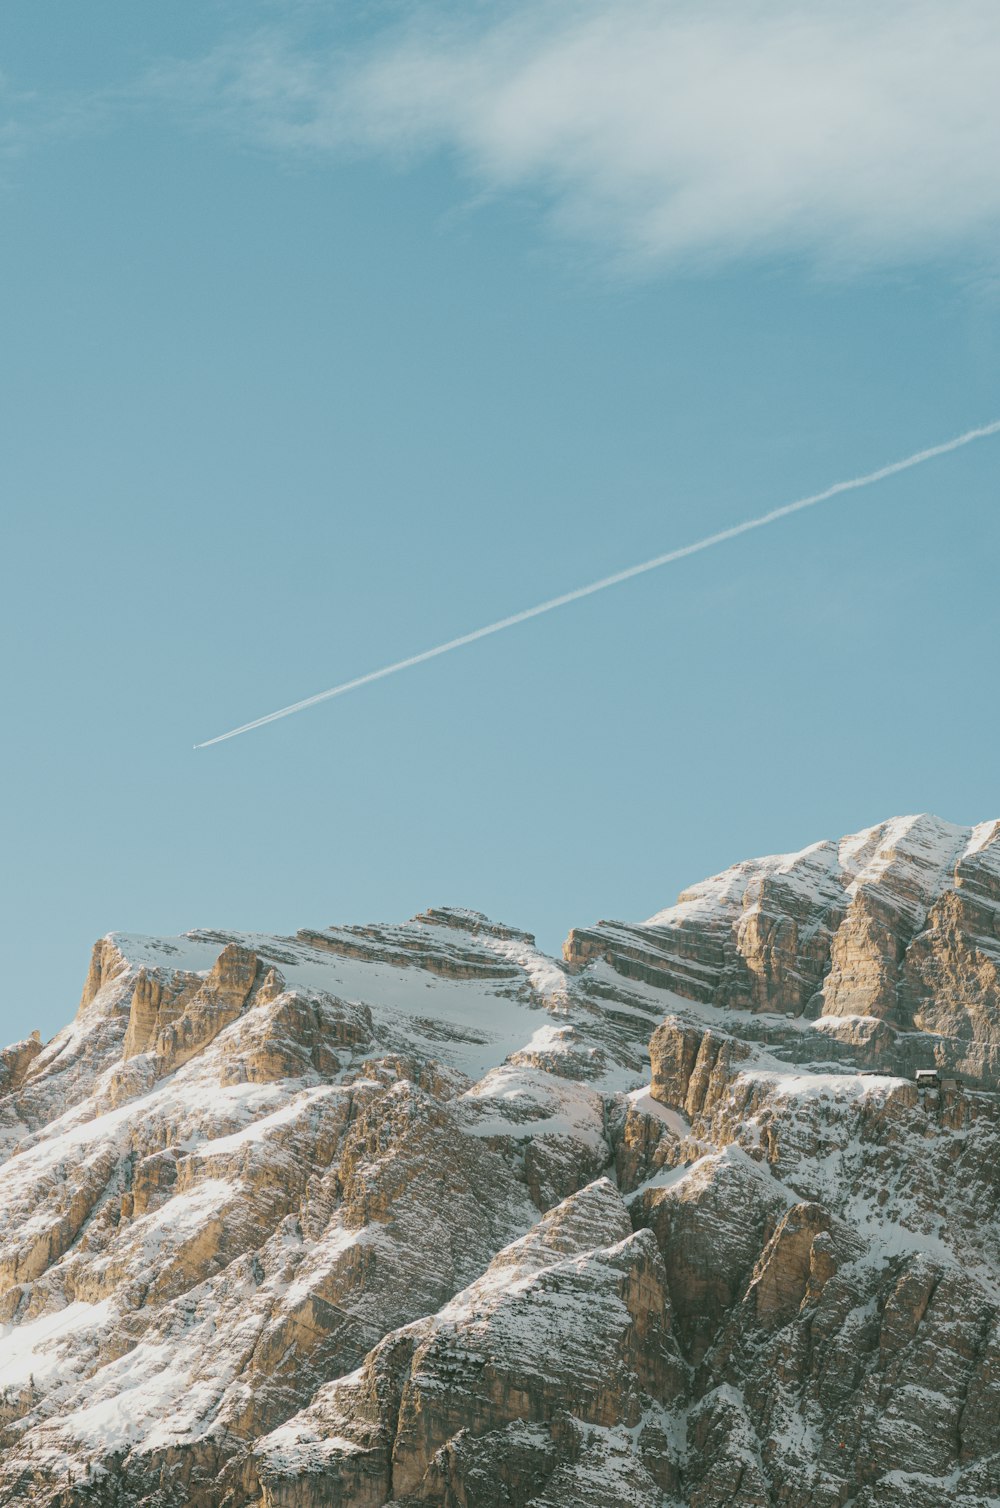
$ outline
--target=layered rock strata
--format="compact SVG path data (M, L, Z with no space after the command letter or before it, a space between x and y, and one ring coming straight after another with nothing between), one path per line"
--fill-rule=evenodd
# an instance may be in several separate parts
M909 817L797 854L736 865L642 925L603 924L571 934L563 963L542 955L528 934L466 911L432 910L404 925L303 931L294 938L198 933L175 939L108 937L97 944L76 1020L47 1045L31 1037L0 1054L0 1504L134 1508L370 1508L389 1503L456 1508L940 1508L991 1508L1000 1498L1000 984L1000 830ZM933 1065L963 1073L919 1087L913 1072Z
M584 971L601 961L613 975L722 1009L808 1023L825 1032L836 1056L845 1042L854 1062L911 1069L922 1057L992 1083L1000 1073L996 1012L1000 975L1000 822L963 829L930 816L897 818L836 842L822 842L797 853L748 861L688 889L676 904L638 925L605 922L571 932L563 952L570 970ZM770 1024L771 1036L796 1057L796 1031ZM805 1060L822 1056L812 1036L804 1044Z

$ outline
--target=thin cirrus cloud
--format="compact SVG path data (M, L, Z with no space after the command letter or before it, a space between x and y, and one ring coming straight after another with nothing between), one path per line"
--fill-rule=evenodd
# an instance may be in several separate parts
M410 10L407 24L336 48L299 47L266 32L182 68L162 71L154 83L282 152L380 153L405 160L443 151L452 155L478 191L531 191L540 197L556 227L632 261L699 265L745 255L801 255L820 265L892 265L956 252L987 258L1000 220L1000 11L993 0L816 3L812 0L613 0L536 0L531 4Z

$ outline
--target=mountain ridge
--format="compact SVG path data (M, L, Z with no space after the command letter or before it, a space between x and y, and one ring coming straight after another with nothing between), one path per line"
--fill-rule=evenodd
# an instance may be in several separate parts
M460 908L432 908L404 924L304 929L293 937L198 931L174 939L109 934L96 943L76 1018L47 1045L31 1037L0 1054L0 1503L212 1508L309 1504L572 1508L614 1500L644 1508L787 1505L986 1508L1000 1498L1000 1337L1000 1096L1000 822L961 829L926 815L899 819L793 854L746 861L694 886L643 924L605 922L570 932L561 961L539 951L531 934ZM913 1082L917 1068L939 1072L927 1089Z

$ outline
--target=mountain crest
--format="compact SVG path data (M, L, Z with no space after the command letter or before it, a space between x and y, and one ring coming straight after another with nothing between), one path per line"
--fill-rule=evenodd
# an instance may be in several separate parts
M837 841L741 863L696 885L644 923L602 923L571 932L561 961L542 954L530 934L459 908L433 908L404 923L306 929L291 937L201 931L170 939L111 934L96 945L76 1018L47 1045L31 1036L0 1055L0 1503L109 1508L362 1508L391 1503L449 1508L808 1508L939 1508L944 1501L985 1508L1000 1499L1000 1221L1000 823L964 829L925 816L897 818Z

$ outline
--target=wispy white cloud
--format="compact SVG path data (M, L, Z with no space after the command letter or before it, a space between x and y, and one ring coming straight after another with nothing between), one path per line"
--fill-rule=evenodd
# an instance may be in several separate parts
M610 0L523 0L453 10L428 4L410 10L407 25L338 47L298 46L267 32L180 69L162 70L150 86L284 152L453 153L477 189L536 191L560 231L592 239L628 259L687 264L750 255L804 256L824 264L897 264L953 251L981 253L1000 227L1000 12L994 0Z
M41 148L63 140L72 139L101 128L115 116L111 97L97 94L82 96L66 94L56 99L38 91L16 87L7 75L0 71L0 165L14 162Z

